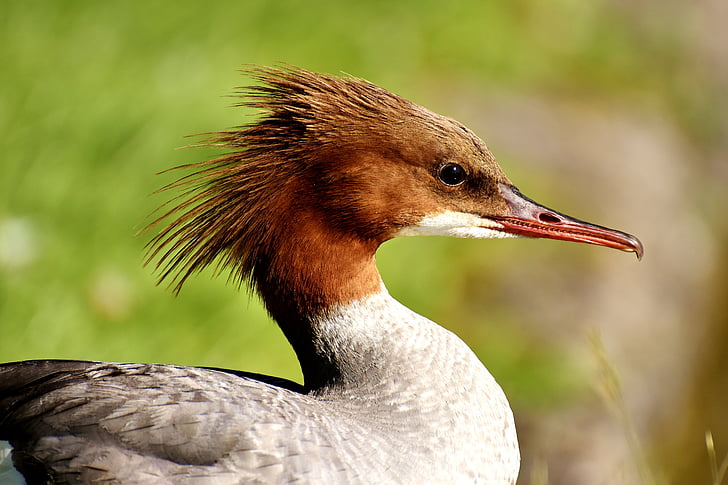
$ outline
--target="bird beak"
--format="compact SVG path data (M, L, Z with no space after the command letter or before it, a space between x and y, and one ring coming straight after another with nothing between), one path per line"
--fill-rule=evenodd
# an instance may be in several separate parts
M500 183L499 187L502 195L508 206L507 214L500 216L489 217L502 226L498 230L514 235L527 237L552 239L579 242L603 246L629 252L634 252L640 261L644 252L642 243L636 237L620 231L585 222L565 215L541 205L521 194L515 187Z

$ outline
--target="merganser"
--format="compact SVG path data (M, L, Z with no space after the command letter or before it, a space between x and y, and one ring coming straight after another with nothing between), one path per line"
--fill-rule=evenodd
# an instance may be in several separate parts
M152 226L164 225L150 244L149 261L156 261L162 277L178 292L188 277L211 265L231 270L231 278L255 289L295 350L302 369L304 384L238 371L151 364L129 364L51 360L10 363L0 366L0 438L12 447L12 463L28 484L122 483L126 484L357 483L395 484L454 483L516 484L520 459L512 411L501 388L467 345L452 333L403 306L388 294L375 265L375 251L384 241L398 236L443 235L466 238L536 237L583 242L643 254L642 243L630 234L580 221L540 205L520 193L501 170L485 144L467 128L361 79L318 74L294 67L248 69L259 84L243 90L244 104L261 110L258 120L238 129L218 133L209 141L232 151L216 159L186 167L194 171L167 187L186 191Z

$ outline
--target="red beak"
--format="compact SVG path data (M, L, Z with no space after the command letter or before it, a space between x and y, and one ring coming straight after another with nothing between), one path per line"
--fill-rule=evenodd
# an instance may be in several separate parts
M503 226L502 231L521 236L579 242L603 246L629 252L634 252L640 261L644 253L643 245L635 236L616 230L585 222L565 215L541 205L521 194L514 186L499 184L502 195L507 203L510 211L507 215L489 217Z

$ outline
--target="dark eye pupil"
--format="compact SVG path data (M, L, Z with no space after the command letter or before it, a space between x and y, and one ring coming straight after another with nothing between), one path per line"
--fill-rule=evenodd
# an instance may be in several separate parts
M440 181L449 186L456 186L461 184L465 181L466 175L465 170L460 165L453 163L448 163L439 168L438 176Z

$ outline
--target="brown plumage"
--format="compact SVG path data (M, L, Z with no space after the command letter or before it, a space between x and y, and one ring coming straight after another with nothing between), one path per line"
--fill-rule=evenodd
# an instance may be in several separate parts
M435 185L416 184L422 178L365 172L368 168L360 159L372 158L394 172L426 173L445 160L474 159L488 163L471 172L483 182L474 185L482 202L483 188L493 195L498 192L496 184L509 182L482 141L460 123L436 114L364 80L323 75L296 68L287 69L254 68L246 72L262 84L241 89L242 105L260 110L260 117L249 125L213 135L207 143L233 151L219 158L183 167L195 171L166 188L186 190L183 200L150 225L152 229L171 217L172 221L150 242L147 263L157 258L162 280L171 278L176 292L190 275L210 265L231 269L231 277L240 283L246 281L258 288L274 316L282 316L278 307L299 300L294 313L312 314L334 302L346 302L375 290L380 281L372 260L377 247L400 229L418 221L455 192ZM443 191L443 199L412 207L412 197L428 202L433 188ZM352 274L371 273L368 279L354 278L344 270L350 266ZM275 295L283 288L289 288L284 295ZM316 289L313 280L325 285Z

